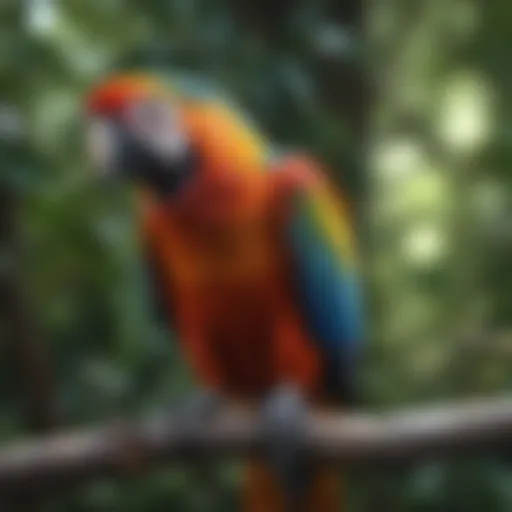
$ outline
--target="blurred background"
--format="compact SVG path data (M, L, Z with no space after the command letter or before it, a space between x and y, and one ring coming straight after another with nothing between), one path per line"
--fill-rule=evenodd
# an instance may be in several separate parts
M284 0L270 5L228 0L3 0L0 4L0 304L0 437L4 445L30 432L100 422L120 413L134 414L155 410L189 388L192 382L168 336L152 320L132 226L130 198L123 192L102 191L93 182L83 158L80 118L82 95L91 82L115 66L171 64L202 73L226 89L268 134L282 144L309 148L329 165L337 182L347 190L358 216L366 269L371 335L362 378L365 406L374 410L456 397L489 396L512 387L512 340L507 331L512 311L510 252L512 241L512 117L510 61L512 6L507 0L370 0ZM351 474L350 511L512 511L512 463L506 458L475 458L462 461L430 460L406 469L366 470ZM45 497L44 507L35 507L40 498L16 497L18 510L83 511L236 510L237 465L219 463L198 486L187 468L168 468L146 476L96 482L76 490L60 489Z

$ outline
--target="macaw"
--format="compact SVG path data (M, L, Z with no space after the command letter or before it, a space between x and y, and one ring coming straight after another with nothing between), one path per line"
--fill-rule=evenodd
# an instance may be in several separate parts
M312 157L294 152L278 151L233 105L217 96L210 97L173 78L151 72L113 74L92 87L86 101L87 141L94 167L106 177L127 177L136 191L140 234L162 316L176 335L191 366L204 388L219 396L262 407L273 441L270 457L248 463L243 509L252 512L295 510L330 512L341 510L340 483L335 470L299 462L298 433L304 407L349 407L354 401L354 385L363 334L363 319L359 263L353 224L346 200L334 190L323 167Z

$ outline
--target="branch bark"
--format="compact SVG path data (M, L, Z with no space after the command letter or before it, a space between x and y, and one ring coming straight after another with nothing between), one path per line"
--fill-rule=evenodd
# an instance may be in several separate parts
M18 488L26 490L87 480L104 476L143 471L152 466L184 458L188 459L225 456L245 456L259 452L263 441L261 423L255 415L247 411L229 410L197 432L180 432L172 418L154 418L138 422L116 421L109 425L15 444L0 451L0 490ZM512 398L503 398L485 402L479 401L382 414L320 414L309 417L305 442L313 455L323 460L338 462L348 466L405 463L415 459L501 450L512 441Z

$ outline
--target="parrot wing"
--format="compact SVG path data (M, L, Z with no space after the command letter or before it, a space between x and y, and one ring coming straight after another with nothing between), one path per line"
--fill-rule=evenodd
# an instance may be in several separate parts
M285 224L285 243L291 262L291 273L294 292L298 300L298 305L310 334L321 354L325 370L325 390L328 395L345 404L349 404L354 401L355 373L363 336L362 294L353 227L347 210L319 168L311 161L305 161L296 166L299 186L295 186L288 203ZM295 170L289 169L293 176Z

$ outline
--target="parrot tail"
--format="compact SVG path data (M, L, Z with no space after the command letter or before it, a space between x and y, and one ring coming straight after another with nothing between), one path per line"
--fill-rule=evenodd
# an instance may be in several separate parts
M243 512L290 512L286 509L284 493L279 488L278 483L269 470L263 463L256 461L250 461L246 470L245 489L242 508ZM296 512L343 512L341 484L337 469L323 467L316 470L312 484L306 495L303 509Z

